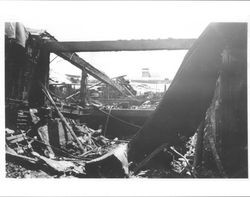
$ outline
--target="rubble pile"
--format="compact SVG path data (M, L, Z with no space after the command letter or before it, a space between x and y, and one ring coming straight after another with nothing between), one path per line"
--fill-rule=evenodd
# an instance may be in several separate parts
M102 135L102 129L95 130L88 127L87 126L72 119L65 119L68 125L76 135L76 139L72 136L65 124L61 119L53 116L52 109L48 107L43 107L40 109L29 109L29 115L25 115L26 127L21 127L17 125L16 130L5 128L6 140L6 155L7 161L14 161L14 165L13 163L7 166L18 165L14 168L6 167L6 177L17 177L21 178L29 176L23 168L27 168L27 171L34 170L39 170L44 172L51 176L61 177L62 176L66 176L85 177L87 173L85 167L86 163L93 162L93 160L102 156L116 148L120 144L125 142L116 138L112 140L107 138ZM13 172L15 168L21 169ZM81 146L76 142L80 142ZM19 110L19 115L22 114Z

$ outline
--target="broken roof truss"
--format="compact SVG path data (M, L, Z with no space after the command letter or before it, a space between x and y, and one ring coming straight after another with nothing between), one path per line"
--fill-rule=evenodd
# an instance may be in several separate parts
M97 79L111 86L117 90L124 95L135 96L124 87L111 79L104 73L97 69L89 63L77 55L75 52L86 52L109 51L127 51L150 50L186 50L190 48L195 40L196 39L169 39L147 40L129 40L107 41L100 41L78 42L60 42L55 39L52 35L45 31L43 34L46 39L43 39L44 43L44 47L50 52L52 52L61 57L92 76Z

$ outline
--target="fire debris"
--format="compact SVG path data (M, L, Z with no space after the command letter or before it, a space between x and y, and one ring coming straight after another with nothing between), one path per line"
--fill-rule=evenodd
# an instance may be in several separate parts
M44 171L50 175L58 177L67 176L85 177L87 173L85 166L88 163L92 163L102 159L98 158L106 154L112 154L116 155L118 151L112 151L120 144L124 144L125 141L121 141L116 138L112 140L107 138L102 135L102 129L95 130L90 128L83 124L81 124L72 119L66 119L55 105L53 100L46 88L43 85L42 88L46 95L50 100L60 119L52 117L52 109L48 107L39 109L30 109L29 114L26 118L30 119L31 125L29 129L25 130L18 128L14 130L7 128L5 129L6 137L6 151L7 159L14 158L29 168L34 168L34 164L39 169ZM8 171L8 167L6 176L18 177L16 174L12 176ZM19 177L24 177L22 172ZM54 138L57 134L58 139ZM118 154L117 158L120 158ZM123 169L127 170L128 168Z
M40 168L51 174L58 176L97 177L131 177L142 176L149 172L154 178L156 165L172 166L178 176L199 177L233 177L244 178L248 177L247 158L247 71L247 23L218 23L210 24L186 55L180 68L166 93L150 118L142 127L137 127L138 132L127 144L117 140L110 140L104 136L114 105L110 105L104 131L100 128L92 129L71 119L66 119L46 88L48 86L49 52L39 45L31 54L33 61L26 65L25 50L21 42L13 46L13 38L8 38L6 44L6 60L7 64L6 97L8 101L20 102L26 110L22 112L20 108L16 107L17 120L15 129L8 127L6 131L6 152L7 156ZM86 72L112 87L124 95L131 95L127 87L113 81L74 53L58 51L56 53L82 70L81 92L81 107L85 107L86 91ZM59 48L64 46L47 33L39 34L40 45L54 40L54 47ZM158 177L178 177L166 170ZM28 110L25 103L17 99L29 99ZM125 102L121 104L121 108L128 108L129 104ZM191 137L190 141L183 149L183 145ZM149 106L147 100L142 106ZM50 107L54 107L54 116ZM91 98L93 102L99 103L95 99ZM11 104L6 107L12 110ZM45 96L50 103L45 102ZM16 76L18 80L12 80ZM9 113L7 117L13 117ZM41 83L46 85L40 87Z

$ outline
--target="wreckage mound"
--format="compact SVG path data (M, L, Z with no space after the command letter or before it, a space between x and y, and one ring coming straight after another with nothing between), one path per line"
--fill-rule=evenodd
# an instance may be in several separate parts
M14 161L10 162L10 161L6 163L6 178L49 178L53 177L49 175L41 170L36 170L34 167L31 169L24 164L23 163L19 164L15 164L18 162Z

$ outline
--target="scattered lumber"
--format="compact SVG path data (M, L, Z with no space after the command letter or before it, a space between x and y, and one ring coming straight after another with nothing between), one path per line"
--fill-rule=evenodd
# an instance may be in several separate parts
M167 148L168 148L168 144L164 144L162 145L157 148L149 155L142 161L133 169L133 174L137 174L142 167L143 167L152 159L160 152Z
M6 152L7 158L14 158L14 161L23 161L31 163L39 169L49 174L57 176L68 176L85 177L87 173L84 165L94 163L101 157L106 154L116 155L118 161L122 163L122 166L128 175L128 165L126 162L126 155L121 156L118 152L122 152L120 144L125 142L117 139L112 140L102 136L102 129L94 130L72 119L58 119L61 121L54 120L51 115L50 108L42 108L40 109L34 109L30 110L30 118L35 121L31 122L35 125L30 129L25 131L21 130L13 130L6 128ZM55 136L57 131L63 133L68 130L65 126L61 125L60 121L69 125L83 148L83 152L72 137L72 139L67 139L66 143L59 144L60 138L68 138L66 135L59 136L58 143L54 141L56 140Z
M84 150L84 149L81 143L70 126L63 115L57 107L54 101L50 95L46 88L42 83L41 86L44 93L49 100L56 110L59 116L64 123L70 133L77 143L79 147L83 152Z
M36 152L32 152L32 155L37 158L41 160L56 171L66 173L86 174L84 170L84 165L81 164L80 166L75 165L73 162L69 161L65 161L61 160L62 161L53 160L43 156Z

